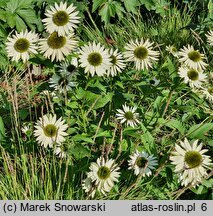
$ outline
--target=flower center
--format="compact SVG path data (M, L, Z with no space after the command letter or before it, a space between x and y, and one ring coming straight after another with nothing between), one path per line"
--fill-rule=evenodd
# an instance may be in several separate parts
M70 74L71 73L77 68L73 65L69 65L67 66L67 70Z
M136 160L136 162L135 162L138 167L141 168L145 168L146 164L147 166L148 160L146 158L142 157L138 157Z
M15 43L14 45L14 49L18 52L22 53L27 51L30 45L29 41L27 39L23 38L19 38Z
M43 129L45 136L49 137L53 137L56 136L57 132L57 127L56 126L52 124L47 124L49 125L46 125Z
M201 60L201 56L199 52L197 51L192 51L188 53L188 55L189 59L195 62L197 62Z
M66 43L66 38L62 36L58 36L57 32L53 32L49 37L47 40L47 42L48 46L52 48L53 49L59 49L63 47Z
M199 79L199 74L196 70L192 69L190 69L189 71L188 69L187 75L190 80L195 81Z
M129 111L125 113L124 116L127 120L133 120L134 118L134 114L130 111Z
M189 167L190 169L200 166L202 162L202 156L199 152L195 151L188 151L187 153L186 151L185 158L184 156L185 161Z
M135 57L141 60L145 60L143 59L147 58L148 54L148 50L144 47L137 47L134 51L134 53Z
M105 179L109 178L110 174L110 169L108 167L104 166L100 167L97 173L98 177L102 180L107 180Z
M176 53L177 52L177 48L173 46L171 50L172 52Z
M61 77L58 82L61 87L66 87L67 86L69 82L67 78L65 77Z
M111 55L111 63L114 65L116 65L117 61L117 58L113 55Z
M149 81L151 85L154 85L155 84L155 80L151 80Z
M53 16L52 21L53 19L54 24L58 26L63 26L67 24L69 20L69 16L66 11L57 11Z
M90 64L90 65L95 66L99 66L102 62L102 57L100 53L94 52L89 54L87 59Z
M213 87L210 87L210 89L209 87L207 91L211 94L213 94Z

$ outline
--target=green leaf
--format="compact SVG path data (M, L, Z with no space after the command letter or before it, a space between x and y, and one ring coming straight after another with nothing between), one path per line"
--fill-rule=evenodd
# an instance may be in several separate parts
M6 14L5 10L1 9L0 10L0 20L4 21L5 23L6 21Z
M98 99L93 108L94 109L102 108L103 107L112 100L113 94L114 93L110 93L106 95L105 95Z
M92 11L93 12L97 10L97 8L99 8L104 2L105 4L107 0L93 0Z
M121 4L118 2L114 2L116 14L117 14L120 21L123 17L123 13L125 13L125 11Z
M207 123L203 124L197 124L191 127L188 132L188 136L192 139L201 139L205 138L206 133L211 130L213 129L213 123Z
M16 18L14 14L10 12L8 12L7 15L6 20L7 18L7 24L10 26L8 27L14 28L16 23Z
M124 3L124 5L126 9L128 12L132 12L135 13L136 11L136 7L138 4L138 0L122 0Z
M166 172L167 180L168 184L170 182L172 182L173 178L173 173L171 168L170 167L166 167Z
M208 13L209 11L208 15L209 13L209 18L213 19L213 1L211 0L209 0L208 7Z
M154 5L155 7L155 2L154 4L153 0L140 0L141 5L142 4L146 6L144 7L148 8L146 9L150 11L151 10Z
M70 152L76 159L80 159L86 157L90 157L91 154L89 149L81 144L77 143L79 144L75 144L75 145L72 149L71 147L71 152Z
M73 142L74 141L83 141L89 143L94 143L94 141L90 138L86 136L88 135L84 134L78 134L72 137Z
M72 101L72 102L67 103L67 106L73 109L79 108L78 103L76 101Z
M183 122L182 124L179 120L175 119L173 120L172 120L166 123L165 125L173 129L177 129L183 136L185 133L186 129L183 124Z
M105 3L101 9L99 10L99 14L101 17L102 21L106 24L108 24L110 19L110 17L114 17L116 12L114 1L110 0L109 1Z
M16 23L15 23L17 31L19 32L23 30L27 29L27 27L24 21L18 16L16 16Z
M96 137L105 137L109 138L113 136L112 135L109 131L105 131L98 133Z
M3 141L6 135L5 134L5 129L3 121L1 115L0 117L0 141Z

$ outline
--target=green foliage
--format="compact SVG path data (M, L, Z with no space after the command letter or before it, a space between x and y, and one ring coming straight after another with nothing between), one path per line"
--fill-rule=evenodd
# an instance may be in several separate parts
M41 22L39 18L36 14L33 8L33 0L8 0L4 6L5 7L1 7L1 14L0 19L5 23L11 28L16 28L18 32L24 30L28 27L33 30L37 27L40 32L42 30L42 26Z
M158 14L162 15L163 17L166 13L166 9L168 9L169 3L165 0L139 0L141 1L133 0L130 1L126 0L122 0L116 1L112 0L106 1L108 0L93 0L92 11L93 12L97 11L98 9L98 12L101 17L101 19L106 25L110 23L110 18L116 18L116 14L120 21L121 20L126 12L137 13L139 8L139 6L145 6L148 11L153 10Z
M3 140L4 141L6 133L5 135L5 129L3 121L1 115L0 117L0 144Z

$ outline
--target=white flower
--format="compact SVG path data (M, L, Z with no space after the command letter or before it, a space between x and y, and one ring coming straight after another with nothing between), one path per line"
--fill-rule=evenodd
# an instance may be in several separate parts
M61 73L59 74L55 74L51 77L49 81L50 87L54 88L55 90L60 92L63 93L65 91L69 91L74 87L76 86L76 82L73 81L73 76L74 78L73 74Z
M130 62L134 62L137 70L143 70L147 69L152 68L152 64L157 61L158 61L159 52L158 51L154 51L152 45L153 45L153 41L151 44L148 39L145 42L142 38L141 41L135 40L137 41L133 41L131 40L125 47L126 51L124 53L124 57Z
M134 174L136 175L140 175L144 177L147 175L148 176L150 176L152 174L152 170L156 168L155 167L157 164L156 156L155 158L153 155L146 154L148 153L142 151L141 153L136 150L136 152L132 155L130 157L131 159L129 161L129 168L127 169L134 169Z
M64 123L65 121L60 117L57 121L56 119L56 115L44 115L42 118L41 116L35 126L34 136L35 136L37 141L46 148L47 147L53 147L53 143L60 144L65 141L65 136L69 135L65 132L68 127L68 125Z
M122 71L126 66L124 62L122 54L120 52L119 53L117 49L113 51L113 49L109 49L111 50L109 52L112 65L110 67L107 71L107 75L109 76L112 75L110 76L114 76L118 73L121 73Z
M29 33L26 29L25 33L24 31L22 31L19 33L16 32L12 37L8 37L7 40L8 40L6 43L6 49L9 57L12 57L12 61L15 61L18 62L20 58L21 59L25 62L29 60L30 54L37 54L37 46L36 44L38 40L38 36L37 34L30 31Z
M118 121L119 119L121 124L125 123L127 127L128 125L129 127L129 125L133 127L138 126L136 125L140 123L141 122L137 119L139 118L139 114L135 112L137 108L134 106L135 107L130 107L125 104L121 107L123 107L123 110L119 109L117 109L117 112L119 113L116 114Z
M90 171L87 175L89 179L90 178L92 182L94 182L97 188L97 190L101 192L105 195L105 192L109 192L114 185L114 182L117 182L120 175L120 172L118 172L119 168L115 163L116 162L112 159L105 161L104 159L98 158L97 161L97 163L93 162L91 163L90 167Z
M77 8L72 5L74 4L71 4L68 8L66 2L60 2L60 6L56 3L55 2L55 7L51 6L50 5L50 10L46 10L48 11L44 14L48 17L42 20L44 22L45 28L50 34L54 32L57 32L59 36L64 36L69 34L70 30L72 31L77 27L76 23L77 25L80 21L79 20L80 17L77 16L79 12L74 10Z
M57 32L52 32L47 39L40 39L39 42L39 49L41 53L44 53L44 56L52 61L57 60L55 61L60 61L64 60L64 56L65 56L69 55L72 50L77 46L77 42L74 36L74 33L72 32L69 33L69 36L59 36Z
M74 57L69 61L70 60L66 60L60 64L59 68L59 72L62 74L71 74L72 76L77 75L78 63L78 61L76 57Z
M181 78L184 78L184 83L189 83L189 84L192 88L197 87L195 88L200 88L202 84L202 82L205 82L207 77L207 76L200 71L199 71L195 69L182 66L181 68L180 66L178 73Z
M82 187L85 191L87 193L89 193L87 194L93 198L94 197L97 190L97 189L91 179L92 178L85 178L87 179L83 180Z
M206 34L205 34L207 38L209 44L213 46L213 31L211 30Z
M191 145L185 137L185 139L183 143L181 140L180 145L175 144L175 150L170 157L170 159L175 166L175 172L179 173L181 183L186 186L191 183L193 185L195 185L201 182L203 177L207 175L206 171L212 163L211 162L210 156L207 156L203 154L209 150L205 149L201 150L202 148L202 142L199 146L198 144L198 140L194 141Z
M21 128L22 133L26 135L26 134L32 130L30 129L29 125L26 125Z
M185 47L185 46L180 50L178 54L179 56L179 61L190 68L201 71L201 70L205 70L205 69L208 64L203 61L205 58L204 54L201 54L198 50L194 50L194 47L190 45L187 46L189 47Z
M173 55L174 57L178 57L178 51L176 47L172 45L173 46L169 45L167 46L166 47L166 51L167 51Z
M57 144L54 150L55 156L56 154L59 158L63 158L62 159L67 157L66 147L62 144L58 145Z
M202 88L200 92L204 95L204 97L212 103L213 103L213 87L211 86L203 88Z
M80 56L79 55L80 66L84 68L85 68L85 72L88 73L90 73L93 77L95 74L95 72L98 76L102 76L106 74L108 69L110 68L111 64L110 56L108 52L100 43L96 44L95 42L91 43L89 41L89 44L82 47L80 51L79 50Z

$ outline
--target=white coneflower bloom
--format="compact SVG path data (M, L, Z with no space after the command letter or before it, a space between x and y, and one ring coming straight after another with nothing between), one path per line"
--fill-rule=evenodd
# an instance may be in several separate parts
M202 178L207 175L206 170L207 169L212 165L210 157L203 154L209 150L205 149L201 150L202 148L202 142L199 146L198 144L198 140L194 141L191 145L185 137L185 140L180 142L180 145L175 144L175 151L172 152L172 156L170 156L170 159L175 166L175 172L176 172L180 175L180 179L183 185L187 185L190 183L194 185L202 181Z
M52 61L57 60L55 61L60 61L64 60L64 57L70 54L71 51L75 48L77 44L77 40L76 40L73 32L70 32L69 36L59 36L57 32L52 32L47 39L40 39L39 42L39 49L41 53L44 53L44 56Z
M95 72L98 76L102 76L106 74L111 65L111 61L110 56L108 52L100 43L96 44L95 42L91 43L89 41L89 44L82 47L80 51L79 50L80 56L79 55L80 66L84 68L86 73L90 73L93 77L95 74Z
M64 123L65 121L60 117L57 121L56 119L56 115L44 115L42 118L41 116L35 126L34 135L35 136L37 141L46 148L47 146L52 147L54 143L59 144L60 144L65 141L65 136L69 135L65 132L67 130L68 126L68 125Z
M122 104L123 110L119 109L117 109L117 112L119 113L116 114L118 121L119 119L121 124L125 123L127 125L125 126L130 126L134 127L141 122L137 119L139 118L139 114L135 112L137 108L137 107L133 106L135 107L130 107L125 104L123 106Z
M152 45L153 45L153 41L152 43L147 39L145 42L142 38L140 41L136 40L136 41L131 40L125 47L126 51L124 53L124 57L125 57L127 61L136 63L135 64L135 66L137 70L143 70L151 68L154 62L158 61L159 52L158 51L154 51Z
M211 30L206 34L205 34L207 38L208 43L213 46L213 31Z
M74 77L73 74L61 73L59 74L55 74L51 77L49 81L50 87L54 88L57 91L61 92L61 93L65 91L69 91L74 87L76 86L76 82L74 82L73 77Z
M166 51L167 51L173 55L174 57L178 57L178 51L176 47L172 45L168 45L167 47L166 45Z
M204 70L208 64L204 62L205 57L203 53L202 55L198 50L194 50L194 47L190 45L189 44L186 48L185 45L178 53L179 57L179 61L190 68L192 68L196 70Z
M161 81L155 78L152 79L150 79L149 82L152 86L157 86L160 82Z
M25 62L29 60L30 54L37 54L37 46L36 44L38 40L38 36L37 34L30 31L29 33L26 29L25 33L24 31L22 31L19 33L16 32L12 37L8 37L7 40L8 40L6 43L6 49L9 57L12 57L12 60L18 62L20 58L21 59Z
M29 125L26 125L21 128L22 133L26 135L26 134L32 130L30 129Z
M124 60L122 54L116 49L117 50L110 49L109 52L112 65L110 67L107 71L107 75L109 76L112 75L110 76L114 76L118 73L121 73L122 71L126 66L126 63L125 65Z
M98 190L104 194L105 196L105 192L109 192L114 185L114 182L117 182L120 175L119 168L115 163L116 162L112 159L106 161L103 159L99 158L98 157L97 162L98 163L92 162L90 166L90 171L87 176L94 182Z
M156 168L155 167L157 164L157 158L152 155L147 154L147 153L142 151L141 153L136 150L136 152L132 155L130 157L131 159L129 161L129 168L127 169L134 169L134 174L136 175L140 175L144 177L147 175L148 176L150 176L152 174L152 170Z
M72 76L77 75L78 63L78 61L76 57L74 57L69 61L70 60L66 60L60 64L58 68L59 68L59 72L62 74L71 74Z
M54 32L57 32L59 36L64 36L69 34L70 30L72 30L78 26L76 24L80 23L79 18L81 18L77 16L79 12L74 10L76 10L72 3L68 8L66 2L60 2L60 6L56 3L55 2L55 7L51 6L50 5L50 10L46 10L48 11L44 14L48 17L42 20L44 22L45 28L50 34Z
M202 88L200 92L203 94L206 99L213 103L213 87L211 86L203 88Z
M195 88L200 88L202 84L202 83L206 81L207 76L203 73L202 72L192 68L188 68L188 67L183 66L179 68L178 73L181 78L184 78L184 83L189 83L189 84L192 88L197 87Z
M63 158L62 159L67 157L66 147L62 144L58 145L57 144L54 150L55 156L56 154L59 158Z
M87 178L83 180L82 184L82 188L84 189L86 193L93 198L94 197L97 190L97 186L96 188L94 181L93 183L90 177L89 179L87 176Z

